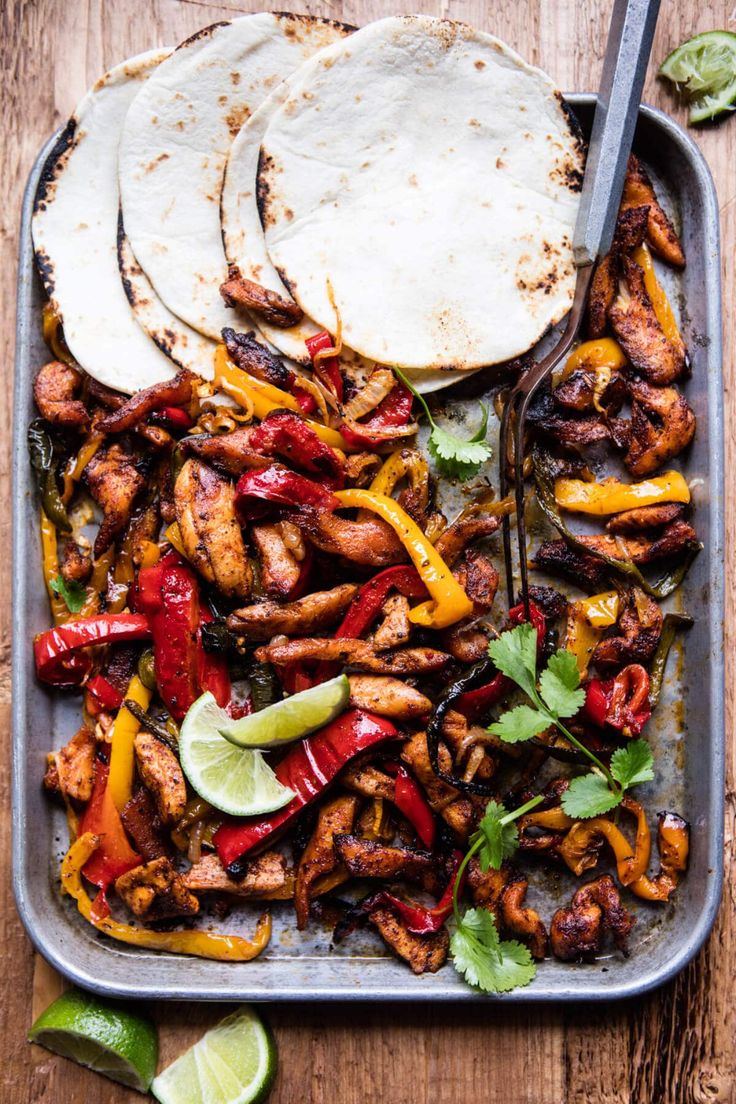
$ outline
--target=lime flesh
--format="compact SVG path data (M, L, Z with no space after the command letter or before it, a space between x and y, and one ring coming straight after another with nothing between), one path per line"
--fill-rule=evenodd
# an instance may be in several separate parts
M660 75L676 84L690 104L689 122L694 123L710 120L723 112L733 110L736 99L736 34L728 31L715 30L696 35L677 48L666 58L659 71Z
M241 747L274 748L303 737L327 724L344 711L348 704L350 693L349 681L344 674L321 684L297 693L260 711L236 720L227 719L226 723L219 727L219 733L233 744Z
M230 722L229 716L217 704L212 694L208 692L195 701L185 716L179 735L179 747L181 766L190 784L198 795L220 810L234 816L260 815L280 809L294 797L293 792L281 784L258 750L234 746L220 735L219 729Z
M64 993L39 1016L29 1031L29 1040L117 1082L143 1093L148 1091L155 1073L158 1055L158 1038L155 1026L146 1018L125 1008L109 1003L75 988Z
M277 1053L275 1043L269 1030L252 1008L245 1005L205 1034L203 1038L168 1067L153 1081L151 1092L163 1104L255 1104L265 1099L273 1083L277 1067Z

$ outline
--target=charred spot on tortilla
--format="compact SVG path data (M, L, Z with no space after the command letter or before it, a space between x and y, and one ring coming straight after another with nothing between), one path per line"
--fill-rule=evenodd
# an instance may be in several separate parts
M301 41L304 36L304 29L313 30L314 17L308 14L287 12L273 12L274 17L283 25L283 34L292 36ZM357 28L353 25L341 21L324 18L319 21L326 27L347 35L353 33ZM307 34L307 40L311 37ZM332 38L326 41L332 42Z
M49 257L45 252L39 250L35 252L35 259L37 268L47 294L52 299L55 283L54 267L53 263Z
M200 41L206 38L211 38L214 32L218 29L229 25L229 21L218 21L200 29L184 40L177 46L175 52L187 48Z
M50 152L43 167L39 180L34 198L33 210L34 214L45 209L45 205L53 199L56 188L56 183L64 169L72 150L76 144L78 125L76 117L72 115L67 122Z

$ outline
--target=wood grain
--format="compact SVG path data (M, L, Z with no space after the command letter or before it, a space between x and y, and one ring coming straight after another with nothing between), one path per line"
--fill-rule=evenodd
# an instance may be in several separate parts
M291 1005L268 1010L283 1055L273 1104L360 1104L369 1099L384 1104L638 1104L712 1104L736 1101L733 994L736 900L729 881L716 932L699 958L670 986L640 1001L603 1007L581 1006L541 1010L489 1005L479 1009ZM221 5L185 0L5 0L0 7L0 37L3 125L0 183L0 273L4 387L0 393L0 495L8 503L15 267L18 217L24 179L42 140L68 116L78 98L104 69L134 52L177 41L213 20L258 8L257 0L231 0ZM60 990L57 976L33 954L15 913L10 885L9 739L10 511L0 512L0 649L0 730L4 735L0 780L0 1039L0 1098L8 1104L120 1104L141 1098L27 1044L24 1037L33 1016ZM594 89L597 85L611 0L448 0L434 3L414 1L406 7L461 19L496 32L533 62L549 70L563 89ZM713 171L721 203L725 321L726 469L730 473L735 456L736 410L734 403L734 303L736 285L736 120L693 132ZM694 32L717 27L736 29L732 0L663 0L653 55L657 60ZM161 1028L162 1059L167 1062L228 1010L224 1006L160 1005L152 1010ZM305 3L294 8L359 23L403 9L383 0ZM727 621L728 731L733 723L734 586L729 580ZM734 834L734 743L728 761L727 860L730 869ZM684 120L682 111L650 72L645 98ZM731 563L736 504L726 496L727 556Z

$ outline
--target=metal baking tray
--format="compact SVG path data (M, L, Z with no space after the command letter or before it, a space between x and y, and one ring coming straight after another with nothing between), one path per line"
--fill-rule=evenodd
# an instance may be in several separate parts
M712 927L720 901L723 867L724 694L723 623L723 397L721 367L720 275L717 201L709 169L691 140L669 117L647 106L640 109L635 145L682 230L688 265L681 277L667 274L667 288L679 312L694 371L685 391L698 416L698 436L683 468L693 487L698 532L705 545L675 599L695 616L695 625L671 657L663 701L648 732L657 753L657 779L641 791L650 815L663 806L679 810L692 824L691 867L672 904L662 908L633 900L637 917L628 960L614 953L590 965L572 966L548 960L540 964L534 984L499 998L507 1002L608 1000L640 994L669 980L698 952ZM375 1000L442 1001L492 999L470 991L449 965L436 974L417 977L385 951L377 936L365 932L332 949L327 929L297 933L290 906L276 906L272 943L264 955L250 964L228 964L128 948L100 936L59 893L59 862L67 841L65 817L41 792L46 752L64 743L78 725L79 699L45 691L33 678L32 635L48 626L47 598L41 582L37 508L25 446L26 427L32 415L32 377L47 355L39 326L43 293L34 268L30 229L33 195L52 138L39 154L30 175L24 201L19 264L13 476L14 540L13 745L13 872L17 907L31 940L48 961L72 981L95 992L134 998L220 1000ZM530 867L530 899L548 919L553 908L570 898L576 881L564 873L549 875ZM252 934L258 909L237 904L225 922L204 913L203 926ZM568 97L585 130L590 124L595 97L578 93ZM449 394L448 401L459 408L464 401Z

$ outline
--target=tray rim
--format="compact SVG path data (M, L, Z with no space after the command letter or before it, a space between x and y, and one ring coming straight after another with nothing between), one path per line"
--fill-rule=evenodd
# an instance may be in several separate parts
M41 935L44 922L36 910L31 889L26 880L23 853L27 837L25 790L27 760L23 745L28 716L27 624L26 597L29 580L23 556L26 538L19 502L25 493L27 474L24 418L31 383L20 372L31 327L29 304L33 258L30 229L33 199L42 164L58 137L59 130L43 144L32 165L24 192L19 240L12 450L13 524L13 636L11 654L12 690L12 880L17 910L34 948L71 982L98 994L132 999L251 1000L435 1001L500 1000L514 1004L621 1000L657 989L678 974L699 952L713 928L720 905L724 874L725 663L723 646L724 598L724 550L724 435L722 398L722 351L719 211L715 187L707 162L697 145L676 121L657 108L642 103L638 118L661 129L693 165L701 187L706 235L702 251L715 259L705 264L708 347L707 402L709 417L708 457L711 507L709 533L709 606L717 615L711 618L712 670L710 713L712 744L709 776L711 824L707 850L709 881L697 919L669 961L629 982L583 993L572 984L537 990L520 989L500 997L440 988L422 990L421 985L327 986L315 991L300 985L281 984L277 988L253 990L244 985L192 987L178 981L163 986L138 977L132 982L109 981L103 974L110 948L100 943L94 958L101 970L94 974L80 967L67 953L69 942L58 938L53 945ZM564 93L571 106L591 107L597 98L594 93ZM160 955L164 962L181 967L184 961L180 956ZM288 968L275 963L276 970Z

